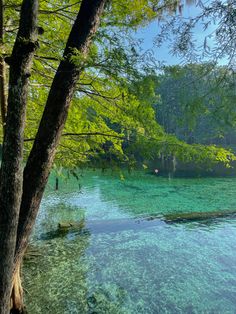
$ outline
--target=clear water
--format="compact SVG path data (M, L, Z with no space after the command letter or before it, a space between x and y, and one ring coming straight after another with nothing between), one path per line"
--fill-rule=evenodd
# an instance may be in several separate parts
M43 201L32 241L41 255L33 261L25 263L24 272L24 282L26 290L26 301L29 313L63 313L102 314L135 313L139 314L164 313L236 313L236 218L231 217L181 223L167 223L159 218L153 223L137 223L134 228L125 222L134 218L154 216L164 217L168 214L179 213L236 210L236 178L172 179L171 180L138 172L125 176L125 180L121 180L119 175L110 173L86 172L79 182L72 178L61 185L60 190L56 192L49 186ZM84 217L88 226L95 221L102 226L97 233L89 229L83 233L73 230L61 237L56 231L58 222L65 221L77 221ZM124 223L122 228L115 229L116 224Z

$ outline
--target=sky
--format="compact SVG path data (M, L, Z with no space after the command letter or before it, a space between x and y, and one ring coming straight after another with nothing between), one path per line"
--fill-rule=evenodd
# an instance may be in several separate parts
M172 55L170 51L170 43L166 43L159 47L155 47L154 42L155 37L157 36L160 30L160 23L156 20L149 24L149 25L138 30L136 34L137 38L139 38L143 40L142 44L142 48L144 51L150 49L155 57L155 59L167 65L171 65L180 64L184 62L182 58ZM206 35L213 31L216 26L210 25L207 31L205 33L201 23L199 23L196 28L194 32L194 37L196 40L199 47L204 44L204 40ZM184 8L182 15L187 18L196 16L201 10L193 5L189 6ZM226 63L223 60L222 63Z
M156 36L157 36L159 28L158 21L154 21L144 28L140 29L137 34L137 38L143 39L142 47L145 51L151 49L157 61L163 62L169 65L178 64L181 62L181 59L172 55L170 52L170 49L169 44L164 44L160 47L155 47L154 41Z

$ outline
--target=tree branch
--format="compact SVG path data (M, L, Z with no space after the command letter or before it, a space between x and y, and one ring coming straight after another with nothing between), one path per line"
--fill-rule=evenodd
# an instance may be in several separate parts
M126 138L123 136L118 135L114 134L110 134L102 132L86 132L76 133L72 133L68 132L70 133L63 133L62 135L63 137L70 136L82 137L95 136L99 136L110 137L117 138L123 140ZM35 138L28 138L24 139L24 142L31 142L35 140Z

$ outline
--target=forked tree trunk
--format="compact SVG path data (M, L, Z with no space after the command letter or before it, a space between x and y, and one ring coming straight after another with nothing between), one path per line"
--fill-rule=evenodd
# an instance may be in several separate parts
M106 0L83 0L81 4L80 10L74 23L65 48L64 57L59 66L54 78L37 134L24 171L23 192L19 219L15 259L15 264L21 262L25 250L33 227L44 191L50 172L59 140L66 121L71 101L75 91L76 84L83 69L83 66L79 66L74 63L71 58L76 50L81 56L81 61L87 56L92 38L98 27Z
M22 193L23 173L22 168L23 146L23 136L26 106L28 91L28 81L30 74L31 64L36 46L37 22L38 3L37 0L24 0L22 4L19 29L13 49L10 61L9 83L8 104L7 118L3 146L3 151L0 182L0 314L9 314L10 298L12 286L14 263L14 257L16 242L18 219L21 201Z
M15 256L13 268L16 277L17 275L17 269L22 260L36 217L42 197L48 178L62 130L65 124L71 100L75 91L75 87L84 66L76 66L71 59L76 49L79 53L82 61L87 56L92 37L96 32L99 22L106 0L82 0L81 7L72 29L65 49L63 61L61 61L51 87L43 115L34 144L29 157L24 171L23 186L23 195L21 192L21 170L20 168L22 152L22 133L25 110L25 106L22 107L22 101L25 105L26 90L12 89L18 91L17 97L21 96L17 104L22 109L20 113L17 108L10 106L10 101L12 98L11 89L9 89L9 96L4 155L2 170L0 198L0 271L0 314L9 314L9 307L10 293L12 286L12 250L15 249ZM16 128L16 122L9 119L14 112L15 108L15 116L21 128ZM18 208L20 197L21 201L19 219L17 222L18 214ZM16 247L15 244L15 230L18 222ZM15 307L20 307L16 311L22 306L22 302L15 302ZM12 176L6 177L12 166ZM35 0L24 0L23 3L31 3ZM14 153L9 145L13 145L16 150ZM13 138L6 137L9 132ZM14 286L13 292L19 290ZM30 18L24 17L25 22ZM27 29L32 31L32 26ZM12 185L9 180L14 183ZM27 48L25 53L28 53Z

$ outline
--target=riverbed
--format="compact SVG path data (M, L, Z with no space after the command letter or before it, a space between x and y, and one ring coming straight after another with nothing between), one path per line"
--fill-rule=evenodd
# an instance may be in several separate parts
M236 178L221 178L169 179L143 172L133 172L129 174L125 172L78 171L79 181L73 177L60 179L58 192L54 188L55 178L51 176L40 210L31 242L40 255L24 265L24 282L26 302L29 313L69 314L78 313L116 314L192 313L236 313L236 217L232 215L212 218L172 221L166 217L191 213L204 213L227 212L236 210ZM75 228L62 233L58 231L58 222L77 222L82 220L85 226L79 230Z

